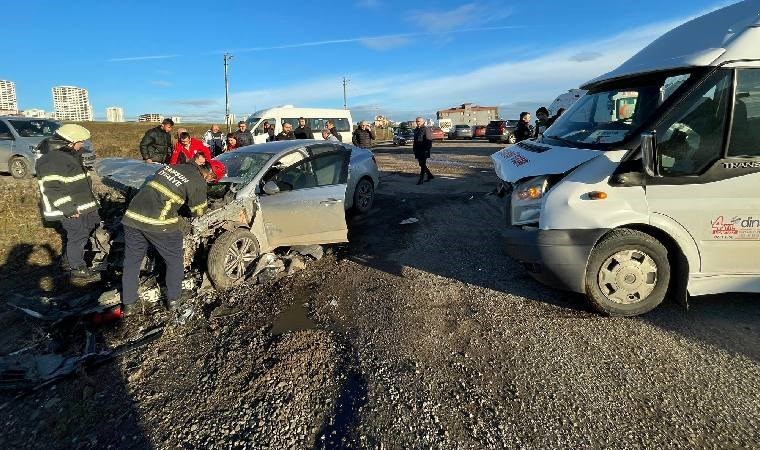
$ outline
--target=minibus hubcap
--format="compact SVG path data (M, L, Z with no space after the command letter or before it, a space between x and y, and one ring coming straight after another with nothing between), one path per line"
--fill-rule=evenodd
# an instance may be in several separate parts
M645 253L639 250L624 250L616 253L606 260L599 270L598 279L598 285L602 293L609 299L617 303L626 304L636 303L648 297L654 289L657 281L657 266L653 259Z

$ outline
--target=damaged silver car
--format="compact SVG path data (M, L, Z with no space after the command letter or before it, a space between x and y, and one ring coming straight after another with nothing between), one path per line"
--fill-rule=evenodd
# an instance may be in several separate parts
M210 209L206 213L188 224L184 245L186 270L205 269L215 287L226 288L246 277L259 256L280 247L347 242L346 209L364 213L371 209L379 179L377 164L371 151L353 146L322 141L301 140L275 142L243 147L216 157L227 166L227 174L218 184L210 185L208 192ZM109 158L97 162L94 168L104 183L125 193L128 200L161 165L120 158Z

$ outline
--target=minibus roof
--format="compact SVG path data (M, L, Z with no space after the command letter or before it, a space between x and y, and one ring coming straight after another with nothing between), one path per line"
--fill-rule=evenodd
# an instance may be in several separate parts
M741 2L719 9L689 21L673 29L661 36L617 68L584 84L582 89L590 89L600 83L620 78L652 72L695 67L717 66L728 61L747 60L760 60L760 0L746 0Z

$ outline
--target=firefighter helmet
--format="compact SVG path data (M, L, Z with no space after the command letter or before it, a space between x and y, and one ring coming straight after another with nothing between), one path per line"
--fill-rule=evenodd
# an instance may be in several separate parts
M55 134L56 134L65 140L71 143L74 143L87 140L90 138L90 132L85 128L79 125L73 124L65 124L56 130Z

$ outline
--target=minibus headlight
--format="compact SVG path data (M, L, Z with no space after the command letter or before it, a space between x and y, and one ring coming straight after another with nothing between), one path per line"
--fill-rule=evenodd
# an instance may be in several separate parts
M546 175L529 179L516 185L513 191L511 201L511 215L512 225L520 225L539 222L542 199L547 189L548 181Z

